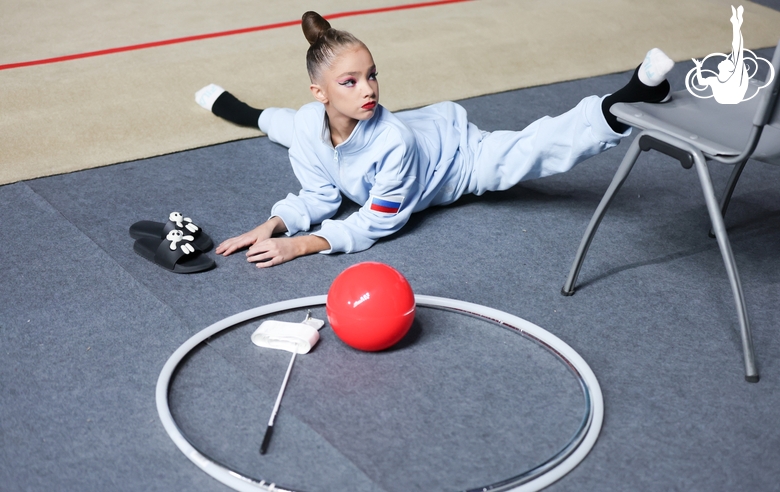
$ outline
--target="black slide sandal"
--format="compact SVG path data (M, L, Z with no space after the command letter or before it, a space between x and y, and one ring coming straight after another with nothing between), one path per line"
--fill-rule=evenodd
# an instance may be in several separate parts
M165 223L145 220L139 221L130 226L129 234L134 239L148 238L157 239L164 239L171 230L178 229L185 234L194 236L192 243L197 250L204 252L210 250L213 246L213 241L203 230L194 224L191 219L183 217L179 212L172 212L169 216L169 220Z
M141 238L135 241L133 248L138 255L154 263L167 270L177 273L183 274L196 273L208 270L216 266L214 260L195 248L192 243L186 240L180 231L171 231L165 239L149 238Z

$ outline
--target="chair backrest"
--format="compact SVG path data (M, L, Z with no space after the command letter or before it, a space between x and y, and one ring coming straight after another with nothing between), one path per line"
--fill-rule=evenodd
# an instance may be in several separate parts
M763 98L759 103L759 108L754 118L754 124L760 126L767 124L780 128L780 104L778 104L778 94L780 91L780 43L779 41L774 53L771 64L774 69L774 78L771 83L764 91Z

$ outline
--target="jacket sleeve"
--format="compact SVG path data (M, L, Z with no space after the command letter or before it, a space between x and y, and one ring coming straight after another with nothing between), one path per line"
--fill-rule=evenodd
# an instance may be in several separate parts
M321 253L356 252L368 249L379 239L394 233L401 229L409 219L421 194L420 184L417 179L419 163L415 145L409 145L401 140L395 145L388 148L378 163L374 182L370 189L368 201L356 212L343 220L325 220L320 230L313 234L325 238L332 248Z
M293 170L301 185L301 189L298 195L290 194L272 207L271 216L277 216L281 218L287 227L287 236L293 235L299 232L309 230L312 224L317 224L334 215L341 204L341 195L333 180L321 164L304 129L298 128L292 136L289 155Z

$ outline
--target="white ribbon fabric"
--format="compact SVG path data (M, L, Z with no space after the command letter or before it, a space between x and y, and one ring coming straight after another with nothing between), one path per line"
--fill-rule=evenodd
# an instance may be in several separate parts
M273 320L264 321L255 331L251 336L252 343L261 347L283 350L300 354L307 354L311 349L319 341L319 335L318 331L324 324L323 320L312 318L306 318L308 319L301 323L286 322Z

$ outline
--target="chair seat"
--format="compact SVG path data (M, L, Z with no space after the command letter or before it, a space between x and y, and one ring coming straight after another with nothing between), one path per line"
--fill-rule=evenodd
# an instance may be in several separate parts
M639 103L617 103L612 106L611 111L622 122L641 130L650 129L662 131L692 144L698 148L708 157L716 156L729 157L739 155L745 148L758 104L762 96L761 92L753 99L733 105L719 103L712 98L704 99L695 97L686 90L673 92L670 102L657 104ZM761 138L751 158L780 165L780 129L770 125L765 125Z

